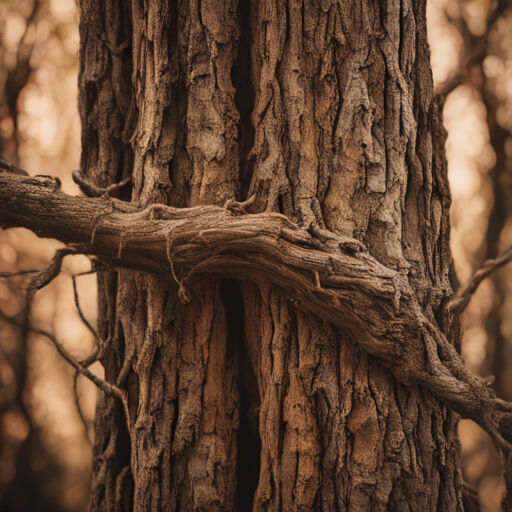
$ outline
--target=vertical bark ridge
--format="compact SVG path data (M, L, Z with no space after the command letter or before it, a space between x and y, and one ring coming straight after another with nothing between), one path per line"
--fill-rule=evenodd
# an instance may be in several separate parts
M166 298L166 286L146 276L136 288L146 290L145 304L146 318L143 333L135 333L129 338L135 344L133 368L139 381L138 406L133 412L136 433L132 447L132 467L139 469L135 476L134 509L139 510L233 510L235 492L237 403L235 352L227 346L227 330L217 281L193 289L193 302L186 306L177 303L177 298ZM224 4L224 9L218 9L212 1L183 0L171 11L169 2L134 3L134 66L133 81L139 115L132 141L135 157L133 173L135 201L142 205L154 202L183 206L195 206L201 204L221 204L236 195L238 184L238 117L234 104L234 89L230 81L230 72L235 57L238 32L235 1ZM180 190L172 190L177 183Z
M432 102L432 83L426 38L425 1L351 2L300 0L260 0L253 2L252 55L256 100L253 121L256 135L254 148L255 168L250 192L258 195L254 210L278 210L280 195L284 213L303 225L318 224L335 232L360 239L382 263L407 274L428 316L433 319L440 304L452 293L448 279L450 261L448 211L450 202L439 105ZM245 284L247 344L258 381L261 403L259 418L262 451L260 480L255 499L255 510L326 511L407 510L462 511L462 486L455 415L417 387L405 388L344 334L294 308L293 304L266 288Z
M93 451L93 477L91 493L91 510L130 510L132 502L131 490L130 455L130 441L121 405L118 400L113 397L104 397L98 407L95 420L95 435ZM98 341L100 345L100 352L108 350L110 357L107 364L106 359L101 359L105 369L105 379L110 382L115 382L122 366L124 351L124 337L116 316L118 279L117 272L101 272L98 277L98 292L101 297L98 319Z
M82 146L81 167L88 179L103 187L116 182L130 175L132 166L132 152L128 142L133 121L132 94L130 84L130 76L132 67L131 56L131 31L129 9L117 0L80 0L80 31L79 108L82 121Z
M238 13L236 0L219 3L214 0L191 2L191 13L193 20L189 37L188 58L188 86L189 90L187 124L188 137L187 150L193 165L193 174L191 180L190 206L201 204L222 204L238 193L239 164L238 127L239 115L234 102L235 90L231 81L231 72L236 56L239 34Z
M82 121L82 145L81 168L88 179L100 186L105 187L131 174L133 155L129 141L131 135L134 112L130 78L132 69L131 50L131 17L128 7L115 0L82 0L80 4L80 28L79 110ZM132 505L130 462L130 442L121 405L113 397L104 397L98 408L95 423L95 438L93 450L93 478L91 494L91 510L130 510ZM100 359L105 369L106 379L114 384L122 367L125 349L123 333L117 316L118 300L118 277L116 272L100 272L98 277L99 309L99 333Z
M132 173L133 191L133 200L144 206L156 202L167 204L171 185L169 173L169 162L174 157L177 124L171 104L172 98L179 72L179 68L176 56L176 41L171 34L171 24L174 18L171 14L171 3L162 0L152 2L136 1L132 3L133 41L132 45L133 59L133 68L132 81L137 109L137 123L131 138L134 154L134 165Z
M282 58L287 27L286 18L287 3L268 0L259 0L251 4L254 22L252 28L253 40L252 63L255 80L256 99L252 119L255 130L255 142L250 156L255 158L255 163L249 196L256 195L255 207L260 211L272 210L277 200L289 187L286 175L284 149L281 142L282 126L282 91L277 77L278 65Z
M239 32L236 1L225 2L220 9L213 0L147 1L110 1L105 4L83 0L81 18L81 114L84 127L82 165L88 179L103 187L120 180L119 168L132 177L132 201L142 206L155 202L182 207L203 204L222 204L238 194L238 119L230 73L236 54ZM115 401L105 397L98 410L94 458L95 472L91 510L179 510L230 511L234 508L236 477L236 432L238 425L238 406L236 349L227 343L227 327L217 281L191 289L194 301L186 307L169 294L165 284L152 277L121 271L100 278L109 281L109 286L100 286L100 319L102 343L101 360L106 370L106 378L127 389L132 433L130 443L121 410Z

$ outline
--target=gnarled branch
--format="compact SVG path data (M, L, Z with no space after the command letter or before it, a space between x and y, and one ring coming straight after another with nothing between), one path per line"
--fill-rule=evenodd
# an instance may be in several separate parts
M509 457L512 440L512 405L498 399L484 381L476 377L465 367L461 358L432 318L425 316L405 275L385 267L367 253L361 242L312 227L307 230L296 225L283 215L272 213L246 215L242 209L207 206L185 209L156 205L141 210L132 205L104 197L95 199L72 197L31 179L0 171L0 225L4 227L22 226L30 229L40 236L56 238L67 244L78 244L59 253L36 282L39 287L52 274L65 252L87 253L101 259L109 266L127 268L149 273L169 282L169 288L191 290L194 284L213 277L234 277L272 285L303 308L338 326L353 337L363 349L374 356L404 384L420 384L464 417L473 419L491 434L504 456Z

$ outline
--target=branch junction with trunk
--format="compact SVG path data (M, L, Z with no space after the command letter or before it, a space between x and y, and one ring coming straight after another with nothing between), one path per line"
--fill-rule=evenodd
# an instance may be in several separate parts
M89 198L68 196L59 190L59 184L49 176L29 177L14 172L3 162L0 168L0 227L26 227L41 237L56 238L67 245L50 264L32 279L32 288L42 288L58 274L63 257L67 254L87 254L97 268L123 268L150 274L166 282L185 304L194 299L193 285L214 278L239 278L271 286L301 308L337 326L355 339L366 352L374 356L404 385L419 384L463 417L472 419L490 434L503 457L507 484L512 481L512 405L496 398L486 381L475 376L466 368L462 359L434 319L425 316L405 275L385 267L367 252L363 244L356 239L340 236L314 226L304 230L279 213L247 214L243 203L228 201L224 207L204 206L180 209L156 204L143 209L107 196ZM445 306L445 320L447 325L462 312L477 284L494 269L508 262L511 256L507 253L496 261L486 262L473 281ZM99 339L99 351L107 349Z

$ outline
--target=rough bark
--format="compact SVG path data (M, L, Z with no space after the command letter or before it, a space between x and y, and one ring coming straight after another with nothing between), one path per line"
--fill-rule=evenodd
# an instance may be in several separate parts
M131 202L141 206L157 202L181 207L220 202L236 194L238 155L236 123L238 119L230 77L238 33L235 3L227 1L216 7L215 2L183 1L128 2L88 0L81 2L81 44L80 103L83 122L83 167L88 179L103 187L130 175L132 179ZM129 489L125 508L137 510L232 510L234 500L237 415L236 362L234 349L226 344L227 334L217 281L204 285L190 308L181 307L162 282L129 271L100 276L100 335L114 349L100 358L111 381L128 387L131 412L136 419L131 444L114 440L113 434L120 434L121 413L116 405L108 400L99 408L94 478L92 510L115 510L125 489Z
M276 209L303 225L313 224L364 242L371 254L388 267L406 275L425 314L433 318L450 293L448 233L449 194L443 157L443 136L437 104L433 103L423 1L311 2L262 0L253 4L253 71L257 101L252 118L256 133L253 153L255 160L251 192L257 195L259 208ZM261 400L262 467L255 510L461 510L456 418L420 388L401 386L356 344L361 341L306 316L270 289L252 289L246 302L248 344L259 381Z
M236 435L238 424L237 358L220 295L219 277L242 278L247 346L258 389L250 410L258 420L262 463L253 510L342 511L390 510L463 511L456 414L437 400L480 422L508 454L509 408L464 368L458 355L459 324L446 308L451 295L448 209L450 204L439 101L433 99L423 0L355 1L254 0L239 18L236 1L81 1L80 107L83 125L82 176L102 188L131 176L131 194L121 187L119 197L130 202L66 198L48 189L37 227L27 209L45 181L27 182L22 196L16 194L24 178L2 175L1 220L5 226L21 221L46 236L54 234L122 270L100 272L100 356L108 381L128 391L130 434L117 399L106 397L97 412L92 510L231 510L235 509ZM250 74L255 94L233 89L230 74L235 63L240 30L250 37ZM212 206L240 196L240 185L256 198L245 216ZM62 207L62 200L80 209L80 224ZM9 196L23 205L15 218L7 209ZM252 128L248 125L247 108L253 101Z
M0 218L4 227L30 227L42 237L52 234L70 245L58 252L53 262L36 275L30 287L42 288L58 274L63 256L82 253L98 257L96 268L104 266L140 270L158 280L166 280L165 286L170 294L177 294L183 304L188 305L198 292L194 285L215 277L246 278L261 285L275 288L301 311L307 311L339 327L355 338L365 351L376 356L404 384L419 383L462 414L490 426L496 419L488 412L493 408L512 411L504 402L496 401L485 380L474 376L465 368L462 359L437 326L424 315L409 283L401 274L386 267L366 252L366 247L357 240L311 226L306 231L279 213L246 214L240 203L228 202L225 207L205 206L183 209L154 205L142 210L117 200L72 198L48 186L48 178L25 178L2 172L0 176ZM450 324L460 312L465 293L461 293L446 305L444 315ZM493 426L506 440L511 436L499 422ZM100 344L100 352L109 350Z

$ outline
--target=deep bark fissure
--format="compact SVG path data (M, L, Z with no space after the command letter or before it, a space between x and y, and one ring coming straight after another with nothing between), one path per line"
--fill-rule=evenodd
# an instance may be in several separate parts
M237 500L237 512L251 511L260 471L260 457L261 441L259 436L257 418L257 411L259 407L259 397L257 393L255 378L245 343L245 328L244 317L245 313L242 287L237 279L222 279L220 294L222 300L226 317L227 331L227 341L232 350L236 350L238 355L238 369L237 384L239 396L239 425L237 433L237 461L236 468L237 486L236 490Z

